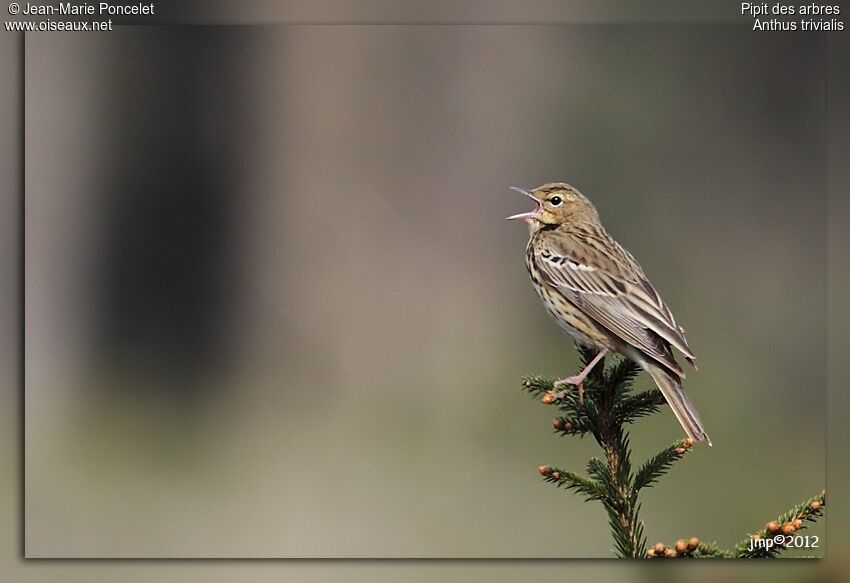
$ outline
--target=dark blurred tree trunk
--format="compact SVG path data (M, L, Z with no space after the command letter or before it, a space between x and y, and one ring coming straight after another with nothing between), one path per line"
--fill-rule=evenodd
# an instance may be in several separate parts
M117 80L103 120L112 136L105 141L115 147L104 156L102 189L98 198L102 227L102 264L98 267L101 308L96 326L102 354L110 368L141 382L145 388L191 396L203 384L194 382L210 371L228 364L227 319L232 308L228 292L236 277L233 268L234 225L231 210L241 196L235 180L239 144L244 143L239 117L241 96L238 71L242 35L232 28L162 27L119 32L125 36L111 57Z

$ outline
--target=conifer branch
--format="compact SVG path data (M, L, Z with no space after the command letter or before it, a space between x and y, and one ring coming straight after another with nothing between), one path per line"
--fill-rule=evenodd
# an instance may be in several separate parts
M738 543L735 548L735 556L739 558L772 558L788 548L788 537L792 537L797 532L806 528L808 523L813 523L823 515L823 510L826 504L824 492L814 497L797 505L779 516L774 520L766 524L764 528ZM754 544L754 541L765 541L764 543Z
M572 435L582 437L590 433L603 451L602 457L593 457L586 463L586 476L558 468L543 465L537 469L545 481L580 495L587 501L600 501L606 511L616 554L624 558L770 558L778 556L787 546L780 545L780 538L803 529L823 515L825 496L821 494L791 509L766 525L764 529L739 542L732 551L719 548L715 543L705 544L695 537L678 540L671 548L659 542L647 549L643 523L640 519L639 493L642 489L657 485L660 480L695 444L691 438L679 440L648 459L633 474L631 459L630 438L625 426L659 411L666 403L660 391L654 388L636 394L632 394L632 386L641 369L631 360L619 358L607 367L604 358L585 379L583 395L575 390L556 398L555 379L531 375L523 379L523 389L546 405L555 407L562 413L551 421L554 431L562 436ZM585 365L595 357L593 350L579 350Z
M634 489L637 491L650 486L654 483L671 468L674 462L682 458L689 450L693 444L693 440L688 437L675 443L657 454L645 462L638 471L635 478Z
M635 395L630 395L625 397L616 405L614 413L619 423L623 424L630 423L636 419L650 415L659 411L660 407L666 404L664 397L660 390L656 389L652 389Z
M538 469L539 473L544 476L545 481L552 483L559 487L574 491L585 496L586 501L595 500L600 500L607 497L608 493L600 482L594 479L580 476L571 472L546 466L540 466Z

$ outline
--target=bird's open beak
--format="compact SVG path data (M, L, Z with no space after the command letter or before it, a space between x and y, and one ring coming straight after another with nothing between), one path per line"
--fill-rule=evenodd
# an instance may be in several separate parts
M536 205L535 209L529 212L516 214L506 218L506 220L519 220L528 221L536 218L537 213L542 207L542 202L529 191L512 185L510 188L530 198L535 201Z

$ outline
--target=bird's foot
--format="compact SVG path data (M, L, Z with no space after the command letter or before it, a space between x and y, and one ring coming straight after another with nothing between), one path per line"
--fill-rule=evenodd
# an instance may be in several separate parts
M556 388L566 385L566 388L556 391L549 392L554 398L559 400L568 394L572 389L572 385L578 388L579 401L583 404L584 387L583 382L585 377L582 375L575 375L573 376L558 380L553 383L553 387Z
M585 367L581 372L576 375L555 381L552 388L557 388L564 385L573 385L578 387L579 402L583 404L584 387L583 383L587 376L594 367L605 355L608 351L608 348L601 348L594 357ZM548 393L554 400L558 400L564 397L571 390L568 388L557 391L552 391Z

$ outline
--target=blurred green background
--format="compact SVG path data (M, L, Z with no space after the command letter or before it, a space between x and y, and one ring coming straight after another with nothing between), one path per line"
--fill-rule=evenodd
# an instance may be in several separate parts
M610 232L637 257L688 333L702 368L685 382L716 445L698 449L643 499L649 541L695 536L727 547L824 486L825 242L825 43L817 36L757 36L742 28L682 26L281 26L240 28L131 28L104 35L40 35L27 39L26 114L26 555L42 557L611 557L604 510L542 483L534 470L542 462L580 470L595 448L592 441L553 437L549 411L519 392L523 374L571 375L579 363L569 340L547 319L528 282L523 260L526 230L502 219L529 206L507 186L569 180L593 200ZM638 423L631 438L638 460L681 436L671 413Z

